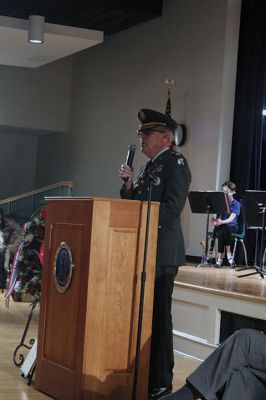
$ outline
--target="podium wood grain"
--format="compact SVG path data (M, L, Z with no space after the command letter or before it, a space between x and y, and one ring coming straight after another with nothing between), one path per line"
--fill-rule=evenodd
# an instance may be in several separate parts
M38 389L59 400L129 400L131 396L134 367L140 291L147 209L147 204L137 201L97 198L48 199L45 241L45 254L39 327L36 378L36 385ZM146 400L147 394L155 264L159 204L155 203L151 208L151 213L144 309L138 391L137 400ZM64 240L72 248L75 266L69 290L62 294L57 291L54 281L53 263L57 248Z

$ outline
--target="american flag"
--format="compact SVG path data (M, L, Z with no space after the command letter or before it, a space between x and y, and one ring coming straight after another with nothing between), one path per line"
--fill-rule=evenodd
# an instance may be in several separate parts
M166 107L165 114L170 117L171 117L171 102L170 87L168 87L168 93Z

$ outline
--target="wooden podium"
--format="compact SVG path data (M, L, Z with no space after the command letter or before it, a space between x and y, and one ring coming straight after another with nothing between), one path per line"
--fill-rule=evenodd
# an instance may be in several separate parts
M49 198L47 202L47 210L44 265L43 270L35 386L55 399L64 400L130 400L133 382L141 280L143 261L147 208L147 202L101 198ZM159 203L152 203L151 211L147 263L147 278L146 282L137 399L147 400L147 393L152 317L154 279L156 252ZM58 290L57 273L55 260L61 243L66 243L71 248L73 259L72 277L68 288L63 294Z

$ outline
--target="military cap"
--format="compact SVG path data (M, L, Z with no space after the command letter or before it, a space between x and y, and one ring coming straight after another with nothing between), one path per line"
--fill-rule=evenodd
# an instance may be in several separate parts
M167 115L161 113L150 109L141 109L138 113L138 118L140 122L140 125L138 129L138 132L142 132L146 130L148 130L161 126L167 127L168 128L173 132L176 130L177 126L177 122Z

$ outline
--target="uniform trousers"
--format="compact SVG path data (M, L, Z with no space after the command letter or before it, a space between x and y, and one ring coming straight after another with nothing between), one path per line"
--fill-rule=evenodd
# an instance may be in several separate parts
M202 398L208 400L233 400L237 399L250 400L266 400L266 336L262 332L250 329L243 329L234 333L205 360L187 379L188 384L192 385L198 392L202 394ZM175 400L175 392L170 395L163 398L166 400Z
M151 349L150 362L149 385L150 392L154 388L167 387L172 385L174 361L173 348L173 328L171 311L173 287L174 287L174 279L178 271L178 267L172 266L157 266L156 271L154 293L153 316L152 330Z

